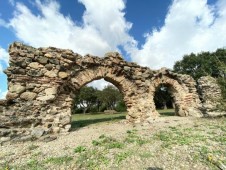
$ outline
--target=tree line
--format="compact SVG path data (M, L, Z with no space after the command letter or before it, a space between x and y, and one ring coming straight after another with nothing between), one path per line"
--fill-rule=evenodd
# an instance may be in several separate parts
M185 55L181 61L177 61L174 66L174 71L178 73L191 75L196 81L201 77L204 76L211 76L217 79L217 81L220 86L222 91L222 95L225 101L226 99L226 49L217 49L216 51L211 53L209 52L204 52L197 54L192 53L189 55Z
M74 113L78 113L97 112L102 112L105 110L115 110L119 112L123 112L126 111L126 107L124 101L123 102L123 97L119 90L114 86L112 85L108 85L102 90L98 90L97 88L86 86L82 87L79 92L76 96L74 100Z

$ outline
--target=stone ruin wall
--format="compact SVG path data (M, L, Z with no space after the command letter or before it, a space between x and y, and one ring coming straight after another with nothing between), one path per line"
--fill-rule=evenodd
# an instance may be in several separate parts
M205 77L201 77L198 81L198 91L200 95L200 98L202 102L202 112L205 114L203 115L214 116L226 115L226 110L225 106L226 106L223 100L220 87L217 83L216 79L212 78L214 77L207 76L203 76Z
M175 73L168 69L152 70L147 67L142 67L134 63L124 61L122 57L117 53L107 53L104 58L88 55L82 56L70 50L59 49L53 47L37 49L20 43L12 43L9 48L10 59L9 60L9 67L4 71L8 78L8 92L5 100L0 102L0 140L5 141L9 140L20 141L35 139L48 134L61 133L68 132L71 127L71 110L73 103L73 99L79 89L91 81L103 78L116 86L122 93L126 104L128 113L126 117L129 122L136 123L151 122L160 115L156 110L153 98L156 89L159 85L164 84L169 85L176 107L176 114L180 116L192 116L199 117L203 116L206 98L202 104L196 88L196 83L192 77ZM201 95L204 96L212 86L206 86ZM203 89L202 85L198 86ZM212 93L212 96L216 95Z

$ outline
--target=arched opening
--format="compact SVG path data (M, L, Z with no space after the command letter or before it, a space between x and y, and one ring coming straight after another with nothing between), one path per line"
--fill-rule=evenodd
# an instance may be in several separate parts
M118 87L111 83L102 79L95 80L97 79L94 80L90 82L91 81L89 81L82 86L82 87L78 89L74 96L72 110L72 130L92 124L94 124L104 122L120 121L126 118L126 112L127 110L126 105L124 101L124 97L122 93Z
M175 95L176 91L171 85L167 84L164 84L160 83L156 88L154 95L154 101L157 112L162 116L172 116L176 115L176 93Z

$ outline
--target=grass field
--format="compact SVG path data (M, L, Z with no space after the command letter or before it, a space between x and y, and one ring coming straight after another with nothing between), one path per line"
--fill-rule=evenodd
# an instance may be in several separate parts
M87 126L87 125L99 123L104 122L109 122L122 120L126 118L126 116L127 112L118 113L114 114L108 114L101 112L102 113L98 113L80 114L74 114L72 117L72 129L74 129ZM174 116L175 112L174 113L174 109L168 109L166 110L158 110L161 116Z
M173 110L162 110L162 121L158 121L149 126L131 126L127 124L114 122L125 118L126 113L110 114L96 113L98 114L87 114L73 115L73 127L77 128L94 124L91 128L82 128L64 135L51 142L35 141L18 143L0 146L0 170L8 170L12 169L19 170L35 170L58 169L85 169L89 170L118 169L169 170L173 169L178 170L188 170L193 169L202 170L206 169L215 170L226 170L226 117L210 118L194 118L182 117L178 122L178 117L173 117Z

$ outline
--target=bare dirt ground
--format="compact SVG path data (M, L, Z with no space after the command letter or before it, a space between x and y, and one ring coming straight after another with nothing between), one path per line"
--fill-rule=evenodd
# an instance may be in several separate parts
M123 121L93 124L76 130L69 133L60 135L57 139L49 142L37 141L18 143L6 143L0 146L0 169L8 170L9 169L62 169L101 169L143 170L195 170L226 169L226 117L212 119L181 117L171 116L169 117L161 117L156 120L150 125L135 125L127 124Z

